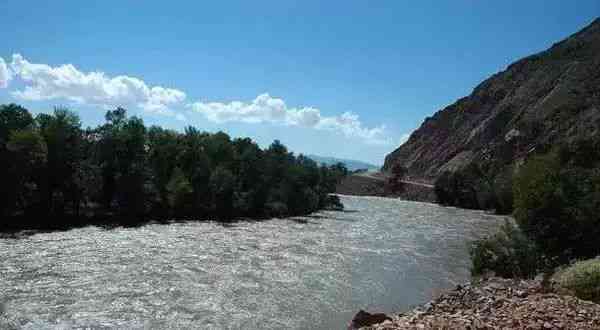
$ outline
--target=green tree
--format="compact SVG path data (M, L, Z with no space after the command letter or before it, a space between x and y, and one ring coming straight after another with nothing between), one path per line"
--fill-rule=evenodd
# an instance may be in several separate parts
M175 167L175 168L172 172L171 177L169 181L166 186L166 190L168 193L167 199L168 197L169 206L174 210L187 210L188 208L186 204L192 191L192 186L183 172L179 167Z
M178 155L178 160L182 169L192 186L192 203L196 213L200 215L206 215L209 211L211 207L211 196L209 182L211 175L211 161L206 151L206 145L209 134L200 132L196 129L192 127L187 127L182 137L182 152Z
M36 118L41 135L45 142L47 150L47 159L44 178L41 183L43 193L46 212L59 215L64 214L68 206L73 210L79 209L80 198L80 188L74 174L77 173L83 156L80 148L82 137L81 124L78 116L67 109L61 108L55 108L53 115L40 114Z
M46 145L43 139L36 130L30 129L12 131L7 144L7 151L11 153L11 162L8 166L6 173L9 174L3 182L3 188L9 192L3 201L8 206L8 210L4 211L5 215L9 215L15 211L23 213L35 210L39 207L40 198L37 181L45 168L47 159L47 152Z
M182 151L180 145L179 137L177 132L166 130L156 126L152 126L148 131L148 161L152 170L152 181L160 199L160 203L165 207L172 203L169 196L170 192L168 191L167 186L172 179L174 170L178 164L178 157Z
M472 209L493 209L497 204L494 193L493 182L477 163L471 163L464 167L455 171L447 171L441 174L437 179L434 185L434 189L437 199L440 204Z
M534 157L526 162L515 178L514 189L515 203L515 217L523 231L537 243L547 254L566 260L575 257L591 257L600 253L600 247L597 243L597 238L600 233L600 173L597 168L588 169L577 166L580 160L574 159L562 159L555 151L546 155Z
M5 168L0 173L0 211L0 215L7 215L16 212L17 195L15 192L21 184L20 181L26 176L24 168L14 158L26 158L28 156L18 155L19 151L10 151L7 145L12 134L17 131L26 131L34 129L35 124L33 119L29 112L23 107L13 104L0 106L0 164L4 164Z
M213 196L213 209L217 218L221 220L229 220L234 216L233 207L233 199L234 195L235 179L232 173L227 169L225 167L219 166L213 172L210 178L210 186Z

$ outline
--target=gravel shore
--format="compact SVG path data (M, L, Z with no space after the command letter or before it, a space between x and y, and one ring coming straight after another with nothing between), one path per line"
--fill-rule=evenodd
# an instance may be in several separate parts
M351 324L349 328L368 330L419 329L600 329L600 305L571 296L557 293L541 285L541 280L512 280L497 278L491 278L458 287L428 303L409 312L398 315L388 315L389 319L378 324L362 327Z

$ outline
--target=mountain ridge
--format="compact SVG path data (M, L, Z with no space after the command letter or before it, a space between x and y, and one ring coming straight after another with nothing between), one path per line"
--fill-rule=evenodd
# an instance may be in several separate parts
M433 181L445 171L454 171L476 162L492 173L497 173L507 166L523 159L538 148L584 136L597 135L600 129L600 18L596 18L592 23L567 38L552 45L549 49L523 58L507 66L505 70L495 73L475 87L472 93L426 118L420 127L414 131L406 142L386 156L383 169L389 171L394 164L398 163L407 168L408 176Z

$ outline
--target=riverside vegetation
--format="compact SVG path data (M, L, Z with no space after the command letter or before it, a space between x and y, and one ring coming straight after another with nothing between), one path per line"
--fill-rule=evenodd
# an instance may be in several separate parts
M600 247L597 240L600 234L600 136L563 143L556 147L540 147L538 154L530 156L523 164L504 173L503 185L495 186L478 165L472 164L458 171L442 175L435 184L440 202L474 208L491 207L505 203L501 213L511 210L516 221L507 220L498 233L474 242L470 250L473 281L445 293L426 304L402 314L375 318L378 314L358 313L351 323L351 328L374 329L508 329L598 329L600 325ZM499 197L498 191L505 195Z
M477 209L495 209L496 213L513 215L515 221L507 220L495 235L474 241L470 249L473 281L432 299L429 303L398 315L372 314L360 310L349 324L351 329L387 330L402 329L598 329L600 325L600 247L597 240L600 235L600 134L587 138L579 138L556 145L541 145L522 162L510 166L494 176L478 163L471 163L457 171L443 173L435 182L436 197L441 204ZM393 167L400 178L405 172L397 162Z
M600 232L600 137L594 137L563 144L544 153L531 157L518 169L512 181L514 201L514 216L517 223L507 222L499 233L491 237L475 242L471 250L474 275L481 275L490 271L500 276L515 278L532 278L543 272L548 279L556 271L552 281L568 291L584 299L600 302L600 259L594 259L569 265L578 260L593 258L600 255L600 245L598 239Z
M27 109L14 104L0 106L0 158L2 166L0 173L0 214L2 218L0 230L32 228L54 228L99 222L109 224L135 224L150 220L181 219L214 219L226 221L242 217L255 218L306 214L327 207L342 207L336 196L331 195L337 183L348 172L343 165L319 166L312 160L301 155L296 156L277 140L264 150L249 138L232 139L223 132L209 134L188 126L183 133L154 126L147 128L139 117L127 117L126 110L119 108L105 113L106 122L99 127L82 129L78 115L66 109L55 109L53 114L41 113L34 117Z

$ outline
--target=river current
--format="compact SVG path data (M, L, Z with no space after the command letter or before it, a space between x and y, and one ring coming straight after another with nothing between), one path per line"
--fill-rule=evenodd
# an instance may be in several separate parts
M392 313L424 302L437 293L469 279L468 243L497 229L503 218L479 212L386 198L341 196L345 212L325 211L306 217L224 225L212 222L196 222L148 225L137 228L120 228L108 230L92 227L0 239L0 329L114 329L344 329L353 315L360 309Z

